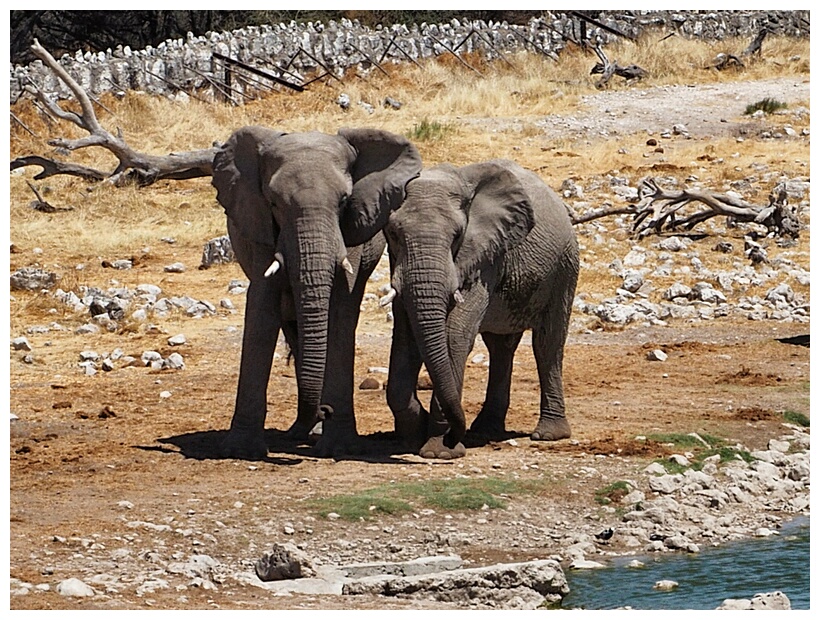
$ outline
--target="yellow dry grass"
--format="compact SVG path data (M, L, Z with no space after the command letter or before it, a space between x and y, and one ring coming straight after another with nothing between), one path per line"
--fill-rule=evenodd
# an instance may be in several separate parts
M598 59L590 50L567 49L558 63L544 56L525 53L507 56L509 63L466 58L481 76L451 58L426 61L421 65L386 66L387 76L374 69L367 76L347 75L343 84L336 81L316 82L304 93L279 92L237 107L221 103L208 104L192 99L184 104L133 92L121 99L104 95L96 113L108 131L120 130L133 148L156 154L208 147L242 125L259 124L291 132L313 130L335 133L342 126L372 126L407 135L424 120L449 126L441 138L416 142L427 166L447 161L459 165L499 157L508 157L537 172L556 190L569 177L585 185L608 174L628 176L635 181L645 176L669 175L681 180L695 174L703 186L715 191L729 190L731 182L748 176L753 165L763 164L794 176L809 175L808 141L779 141L776 149L755 139L739 143L730 136L707 141L675 139L665 141L662 155L647 146L645 132L580 143L570 139L547 141L535 121L552 113L573 113L583 95L597 92L589 71ZM10 239L26 253L12 260L12 267L39 262L64 267L162 251L172 257L161 238L175 238L174 252L196 256L207 239L225 233L224 214L207 179L158 183L148 188L114 188L62 175L33 182L36 167L10 175ZM606 48L610 60L639 64L651 74L636 86L614 78L610 89L624 90L662 85L707 83L791 75L809 79L809 41L767 37L762 57L748 60L744 70L718 72L707 68L718 52L738 54L749 44L747 40L727 40L713 43L649 36L636 43L621 42ZM59 158L48 139L82 137L85 133L64 122L52 123L25 100L11 109L35 135L12 122L10 140L10 157L33 154ZM105 149L93 148L72 152L66 159L95 168L112 171L117 162ZM74 211L45 214L30 209L33 196L26 182L31 181L55 207L72 207ZM592 272L582 275L582 285L592 290L612 290L612 274ZM596 248L595 263L607 260L622 252L624 239L618 251ZM612 194L603 191L584 197L597 207ZM346 112L335 101L342 92L349 94L352 104ZM399 111L380 105L387 95L403 103ZM760 183L761 203L776 178ZM375 108L371 114L356 102L367 101ZM487 119L508 121L488 129ZM42 254L28 254L34 248L42 249ZM73 277L93 277L78 271ZM612 231L611 221L602 221Z

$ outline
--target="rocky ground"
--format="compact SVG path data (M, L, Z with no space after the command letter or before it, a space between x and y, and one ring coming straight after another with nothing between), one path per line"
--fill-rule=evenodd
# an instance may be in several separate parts
M202 250L163 239L140 257L112 256L83 266L84 286L46 264L66 261L35 247L14 247L11 257L13 324L10 358L10 583L12 609L263 609L525 607L541 604L545 598L420 594L394 597L355 587L342 591L265 585L254 574L254 563L276 544L292 543L321 577L351 564L405 562L433 555L459 555L462 569L549 559L564 572L593 566L616 554L691 553L741 537L775 535L781 522L809 511L809 430L799 416L809 416L809 217L805 208L800 241L778 245L774 239L753 239L768 255L753 262L747 240L753 225L730 229L716 219L703 234L629 239L625 219L609 218L578 226L587 284L579 288L565 360L565 386L573 439L550 444L529 441L538 405L537 377L528 337L517 354L506 441L470 445L467 456L454 462L430 461L398 452L390 440L392 423L382 389L356 391L358 428L374 442L373 455L335 460L313 458L309 447L284 444L276 432L291 423L296 400L294 370L279 349L269 389L269 457L261 463L219 459L216 452L232 412L245 292L241 271L232 262L197 271ZM441 480L508 484L495 495L506 507L462 511L433 506L413 496L409 513L387 514L378 509L353 522L313 501L388 485ZM383 385L390 341L389 309L377 305L389 278L384 264L376 271L365 301L358 334L356 381ZM804 140L808 159L807 111L741 123L715 84L704 89L702 101L713 93L727 123L714 122L714 138L739 137L737 124L774 150L785 141ZM705 110L681 105L676 89L654 89L641 96L654 100L642 129L659 135L680 123L693 135ZM634 197L635 183L625 175L568 182L561 189L573 209ZM486 377L486 350L479 341L468 364L464 403L470 417L480 409ZM594 95L589 118L611 120L591 133L637 131L618 124L624 91ZM752 184L770 174L787 183L793 200L808 205L808 167L802 174L758 169ZM743 95L743 103L769 95L771 83ZM791 81L795 99L808 101L808 84ZM720 442L723 452L703 460Z

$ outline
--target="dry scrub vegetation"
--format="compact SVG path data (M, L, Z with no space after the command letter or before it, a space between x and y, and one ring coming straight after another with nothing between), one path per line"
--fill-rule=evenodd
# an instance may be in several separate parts
M467 58L483 78L446 55L422 65L387 66L389 77L375 70L365 78L350 73L343 83L327 79L299 95L285 90L239 107L224 104L206 104L193 99L183 104L131 92L121 100L105 95L97 109L98 118L111 132L120 127L126 140L137 150L156 154L204 148L224 139L237 127L256 123L290 132L316 130L334 133L341 126L375 126L415 138L426 166L446 161L458 165L506 156L539 173L556 190L565 179L582 180L615 171L639 180L648 162L654 165L653 174L668 174L682 180L695 173L704 187L723 192L732 181L748 176L751 164L762 164L808 176L806 146L798 141L780 141L774 149L752 140L740 143L732 135L703 141L678 141L647 161L646 132L626 133L595 139L570 135L557 140L546 137L536 121L548 115L572 115L584 110L583 96L596 93L589 70L598 61L593 52L569 48L558 61L528 53L508 57L510 63ZM39 169L31 168L11 177L11 242L21 248L40 247L46 259L58 250L64 267L120 252L127 257L167 236L177 239L176 247L199 246L207 239L225 232L224 216L206 179L160 183L145 190L94 185L69 177L54 177L35 183L45 199L58 207L73 207L72 213L44 214L30 210L33 194L25 182ZM659 86L702 84L809 74L809 41L771 37L766 40L762 59L751 59L743 70L733 69L720 72L707 68L719 52L737 53L749 43L741 39L707 43L672 37L659 42L652 34L635 43L620 43L606 48L610 59L639 64L651 77L630 86L616 77L609 90L631 91ZM36 135L31 135L14 122L11 127L11 158L30 154L55 155L45 142L54 137L82 137L74 125L50 122L26 100L11 109ZM105 150L91 148L65 155L71 160L99 169L113 169L117 161ZM441 130L428 137L413 134L424 122ZM380 106L386 95L403 103L400 111ZM350 110L342 110L335 102L342 91L351 97ZM358 102L368 102L376 108L371 115ZM761 188L759 202L765 202L766 188ZM586 288L583 273L580 291Z

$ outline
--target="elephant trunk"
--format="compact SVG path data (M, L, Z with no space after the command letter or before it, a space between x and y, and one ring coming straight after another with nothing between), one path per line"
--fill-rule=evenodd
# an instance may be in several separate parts
M338 259L337 243L333 241L341 234L326 227L317 227L314 222L305 232L297 230L294 243L298 249L298 255L293 261L295 269L288 268L295 299L299 348L297 355L297 380L299 396L299 418L306 422L315 417L321 402L327 357L329 305Z
M464 438L466 431L466 423L461 401L460 382L452 362L447 337L447 321L452 287L447 284L446 272L441 272L438 279L430 277L430 269L409 268L406 273L405 288L408 294L404 299L408 314L420 351L422 359L430 375L441 410L450 426L446 441L452 447ZM417 278L410 274L418 274Z

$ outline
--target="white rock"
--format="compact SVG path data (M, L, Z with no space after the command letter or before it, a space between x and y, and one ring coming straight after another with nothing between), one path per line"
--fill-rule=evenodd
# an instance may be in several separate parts
M186 337L184 334L178 334L171 337L167 341L170 346L177 346L188 343Z
M159 393L160 398L165 399L170 398L172 395L173 394L169 391L163 391Z
M678 587L679 586L678 582L671 580L659 580L654 584L653 588L660 590L670 590Z
M56 587L57 593L63 596L78 597L87 597L94 596L95 592L94 589L82 581L76 578L69 578L58 583Z
M32 347L26 337L19 337L15 338L11 341L11 345L14 350L32 351Z
M654 349L656 350L650 351L647 355L647 359L650 361L662 361L660 362L666 361L668 357L665 352L659 349Z

